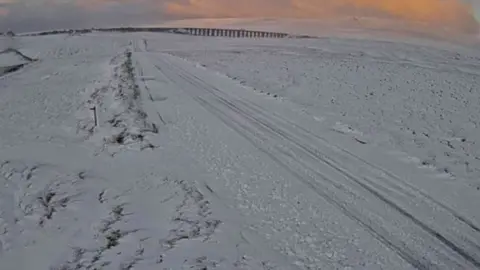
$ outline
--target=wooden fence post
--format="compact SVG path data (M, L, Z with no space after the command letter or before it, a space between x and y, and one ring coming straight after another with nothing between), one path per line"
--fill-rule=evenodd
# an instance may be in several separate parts
M93 114L95 126L96 127L98 126L98 122L97 111L96 106L94 106L89 109L93 111Z

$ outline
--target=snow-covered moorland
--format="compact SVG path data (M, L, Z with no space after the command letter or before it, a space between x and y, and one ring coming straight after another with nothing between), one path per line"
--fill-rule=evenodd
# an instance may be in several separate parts
M299 104L305 112L320 120L318 125L329 125L341 133L349 133L361 137L369 143L393 147L414 157L425 166L433 167L458 179L467 180L476 189L480 183L480 145L477 140L480 136L480 97L479 93L480 67L478 51L440 48L433 49L428 46L389 42L378 42L325 38L320 40L296 42L272 41L268 46L243 44L219 50L200 50L175 53L194 61L265 93Z
M34 37L18 37L0 53L0 67L22 66L0 74L0 269L390 269L480 269L480 212L476 203L480 197L480 118L479 67L480 53L477 49L459 45L339 38L266 40L215 38L153 33L92 33L83 35L65 35Z

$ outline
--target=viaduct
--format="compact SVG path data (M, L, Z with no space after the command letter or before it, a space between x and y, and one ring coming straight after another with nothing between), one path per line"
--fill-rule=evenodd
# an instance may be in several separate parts
M284 33L273 32L257 31L248 30L240 29L227 29L205 28L179 28L174 30L170 32L172 32L197 36L225 37L238 38L285 38L289 36L288 34Z

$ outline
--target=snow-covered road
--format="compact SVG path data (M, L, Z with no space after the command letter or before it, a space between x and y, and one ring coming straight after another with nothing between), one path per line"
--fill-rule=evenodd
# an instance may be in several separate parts
M42 60L0 79L0 182L0 269L166 269L480 269L480 212L476 206L480 193L465 182L425 168L400 155L397 148L368 142L361 132L339 124L334 129L306 112L304 107L287 97L266 95L217 72L178 57L190 57L193 53L209 55L206 50L221 50L230 46L248 46L249 41L210 40L162 34L93 35L65 37L26 38L20 51L33 54ZM98 126L94 124L91 107L96 109ZM263 46L267 49L278 45L267 42ZM289 45L298 46L304 41L294 41Z

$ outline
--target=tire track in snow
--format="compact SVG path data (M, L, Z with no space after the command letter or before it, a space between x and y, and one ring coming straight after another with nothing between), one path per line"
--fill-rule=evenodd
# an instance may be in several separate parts
M182 88L205 108L253 144L258 149L266 154L272 159L286 169L299 180L303 182L324 198L362 226L381 242L393 249L403 258L418 269L427 269L436 268L435 264L408 247L408 243L391 236L389 229L375 222L360 211L348 205L338 196L322 191L325 187L314 178L289 165L284 158L291 159L287 157L279 158L283 153L277 149L269 149L260 144L261 134L268 134L268 136L263 135L263 141L281 141L290 143L290 149L306 158L323 164L334 170L338 174L349 180L349 187L367 194L386 205L400 215L411 222L421 234L422 239L429 238L437 249L438 254L446 263L456 267L473 266L480 267L480 261L470 249L478 249L478 245L467 238L459 239L445 232L440 232L391 199L367 178L362 179L354 175L347 169L317 150L313 151L307 143L303 142L303 138L297 137L298 133L303 137L313 137L305 133L298 132L294 135L281 127L274 117L268 116L259 109L255 111L245 102L238 100L234 103L229 101L230 97L225 93L201 79L169 61L164 60L173 71L160 70L175 82L182 81L191 85L197 90L203 90L195 92ZM310 165L304 160L294 160L300 167L312 173L325 182L338 187L338 179L332 179ZM460 221L464 223L477 232L477 226L465 218L458 218L460 216L446 206L442 208L450 212ZM444 253L449 249L459 255L456 259ZM363 161L357 160L363 166L374 168ZM205 93L209 94L204 98L199 95ZM378 176L378 170L374 170L373 174ZM466 265L459 257L468 262ZM414 197L417 194L406 194ZM211 102L212 97L215 102ZM405 194L404 190L399 190Z
M321 154L321 155L311 150L307 146L298 144L297 144L295 139L289 138L287 134L282 134L282 137L296 144L304 150L320 160L322 162L328 165L347 177L381 200L412 221L426 231L437 238L462 256L475 263L478 268L478 263L475 258L460 248L454 243L438 232L436 231L394 202L381 193L379 189L374 187L376 183L366 178L361 179L353 175L346 170L342 168L339 164L332 160L328 156ZM459 218L459 214L453 213L455 217L469 226L476 231L479 229L469 221L464 218ZM478 250L480 250L478 245L470 241L470 245L474 247ZM270 127L268 124L264 123L265 127ZM282 131L275 130L276 134ZM368 184L363 182L364 181L368 182Z
M299 180L305 184L321 197L325 199L331 204L340 210L344 214L362 226L378 240L393 250L413 266L418 269L429 269L415 256L413 252L406 252L404 246L400 248L401 243L393 243L392 240L387 238L387 232L380 228L369 225L373 222L361 218L361 214L349 208L336 198L323 191L322 187L315 183L315 179L290 167L287 163L278 158L275 154L261 146L259 142L251 138L258 136L256 132L251 130L251 128L236 121L232 121L233 119L204 99L199 97L194 97L203 107L216 116L224 123L250 142L259 150L264 153ZM314 173L335 186L335 182L323 174L315 171ZM220 98L220 101L226 102L227 106L234 108L236 108L229 102ZM187 80L189 79L181 75L180 76ZM236 112L242 114L242 112L236 110Z
M416 257L413 253L404 251L403 248L398 248L398 245L394 244L386 237L386 233L379 233L380 229L372 227L370 224L372 222L361 219L359 213L354 213L338 200L327 193L322 191L323 189L315 183L313 179L306 175L293 169L286 163L277 158L275 154L261 146L260 142L254 138L257 136L255 131L251 131L251 128L234 120L223 111L217 108L204 99L199 97L193 97L200 105L217 117L225 124L234 130L244 138L251 143L260 151L264 153L299 180L305 184L321 197L325 199L331 204L340 210L344 214L359 224L372 234L378 240L399 254L404 259L416 268L419 269L427 269ZM178 74L183 79L188 80L188 78ZM334 181L328 180L332 183Z
M335 146L320 136L311 132L303 127L293 122L283 118L273 112L269 112L269 116L259 107L255 104L245 102L239 99L237 102L257 113L266 117L270 117L278 125L287 128L295 127L299 132L297 133L305 139L321 144L326 144L333 149L341 152L363 164L379 175L383 175L381 180L388 181L388 185L392 186L391 189L397 192L399 192L412 197L416 196L421 197L426 200L450 213L460 221L467 225L477 232L480 232L480 227L473 221L441 202L435 199L426 193L399 177L383 168L372 163L356 155L341 147ZM366 179L363 180L368 181L374 184L380 184ZM385 188L389 189L391 188L385 187Z

